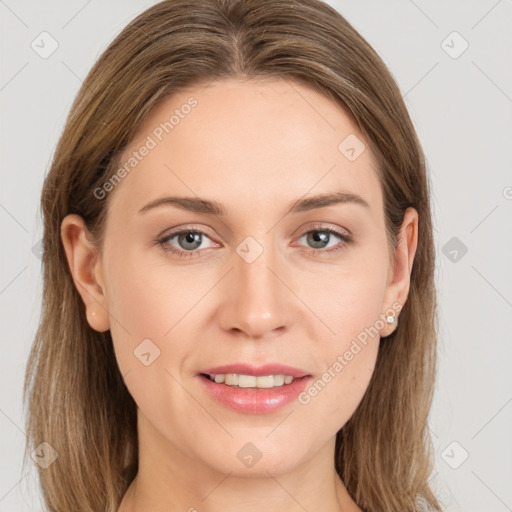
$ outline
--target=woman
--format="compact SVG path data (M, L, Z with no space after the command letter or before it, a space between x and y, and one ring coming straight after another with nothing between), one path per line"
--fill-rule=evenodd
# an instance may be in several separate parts
M41 194L44 223L44 289L42 317L27 368L24 396L28 396L27 451L39 447L48 463L38 468L47 509L58 511L262 510L395 511L442 510L427 481L431 470L427 421L434 385L436 347L434 257L428 183L421 148L396 83L379 57L338 12L318 0L216 0L212 2L164 0L142 13L113 41L87 76L71 110Z

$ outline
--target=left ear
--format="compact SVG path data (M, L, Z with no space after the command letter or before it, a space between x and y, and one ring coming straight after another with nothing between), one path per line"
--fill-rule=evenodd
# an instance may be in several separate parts
M395 259L394 264L390 269L388 276L388 283L385 294L384 306L385 310L393 309L392 305L396 303L400 304L401 309L406 301L409 293L410 285L410 277L418 241L418 224L419 220L417 210L409 206L404 214L404 218L399 235L398 242L395 252ZM396 320L393 325L386 324L385 330L389 330L389 332L382 333L383 337L389 335L393 330L397 324ZM400 312L396 311L394 316L398 318Z

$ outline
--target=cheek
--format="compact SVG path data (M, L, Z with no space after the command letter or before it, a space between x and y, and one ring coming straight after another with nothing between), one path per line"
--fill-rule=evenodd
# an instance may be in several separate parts
M175 267L165 262L156 264L139 251L127 249L123 254L112 253L106 264L108 279L108 306L113 326L121 337L131 336L134 343L140 338L150 338L161 339L182 319L198 300L201 294L201 278L194 273L188 272L182 267Z
M374 370L379 348L380 338L375 319L378 309L368 301L362 301L366 309L357 308L358 299L353 301L354 310L339 310L337 321L333 322L337 335L328 337L317 349L317 354L321 354L316 368L318 372L313 378L304 392L299 395L298 401L308 412L308 421L318 422L317 430L334 435L352 416L360 403L368 387ZM366 297L361 295L361 300Z
M200 271L192 271L183 266L174 266L164 260L157 263L140 252L127 249L123 251L111 252L106 262L108 305L113 343L117 361L123 376L128 374L127 383L131 393L141 408L149 403L149 390L154 389L153 397L159 396L162 391L161 386L171 389L175 383L168 374L179 375L190 360L195 344L189 341L198 339L196 328L204 315L204 303L200 300L216 282Z
M171 294L166 297L159 295L159 291L154 288L151 274L144 266L143 261L137 253L128 250L124 252L111 250L104 262L106 273L107 303L110 320L110 329L119 366L123 375L132 372L139 373L145 366L145 362L156 360L161 356L162 342L162 336L172 325L172 314L175 305L169 301Z
M311 274L300 272L297 278L299 293L312 312L319 320L315 323L316 335L310 339L327 340L326 348L331 354L333 349L338 352L347 348L346 344L370 327L380 325L379 318L383 318L382 314L386 309L383 304L386 287L387 268L384 260L365 256L364 252L358 253L354 251L353 255L338 265L327 268L321 273ZM375 338L375 328L371 337Z
M372 377L380 343L380 331L384 326L384 312L383 303L386 281L386 268L382 261L370 259L366 264L360 263L340 268L338 272L332 272L328 279L317 280L317 284L308 295L307 303L322 322L315 320L315 332L310 338L317 341L316 352L318 373L298 401L308 408L313 416L325 418L331 426L331 430L335 431L350 418L362 399Z

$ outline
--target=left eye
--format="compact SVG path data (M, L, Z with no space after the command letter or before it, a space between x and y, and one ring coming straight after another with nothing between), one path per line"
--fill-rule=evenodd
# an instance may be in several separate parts
M171 253L181 257L192 257L201 255L198 250L201 245L203 237L211 240L209 236L204 232L200 230L193 230L189 229L176 232L159 239L158 242L165 252ZM350 237L335 230L324 228L318 228L305 232L298 240L306 238L306 242L314 247L307 247L306 250L315 254L322 252L327 253L334 252L341 249L346 245L350 244L352 240ZM323 250L334 245L328 246L333 236L342 242L334 243L335 249ZM176 238L179 246L178 249L169 242Z
M316 251L327 248L324 244L328 244L330 240L333 236L349 244L350 239L345 235L336 231L331 229L324 228L322 229L317 229L311 230L305 233L299 240L305 237L308 243L312 243L313 245L312 250ZM338 245L335 242L334 246Z

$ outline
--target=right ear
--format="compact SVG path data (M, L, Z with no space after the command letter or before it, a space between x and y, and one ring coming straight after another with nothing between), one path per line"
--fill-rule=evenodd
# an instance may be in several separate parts
M110 325L106 299L104 292L104 285L102 277L102 266L100 255L92 241L92 237L81 216L74 214L65 216L61 224L61 236L69 267L76 287L85 305L88 323L95 331L102 332L109 330Z

